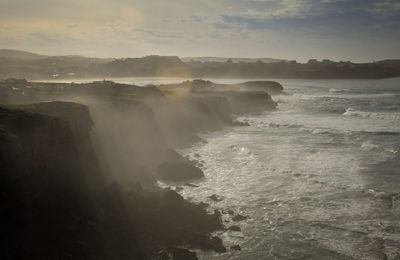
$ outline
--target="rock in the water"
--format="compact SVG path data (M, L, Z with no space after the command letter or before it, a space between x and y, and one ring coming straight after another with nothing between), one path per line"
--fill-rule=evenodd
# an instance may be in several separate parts
M226 252L226 248L225 248L221 239L222 238L220 238L216 236L214 236L213 238L212 236L211 242L215 251L219 253L221 253Z
M190 187L199 187L199 186L192 183L186 183L183 185Z
M240 251L241 249L240 245L234 245L230 247L233 251L234 250Z
M240 215L240 214L235 216L231 219L234 221L242 221L248 219L248 216Z
M236 231L237 232L241 231L241 228L237 226L231 226L227 229L231 231Z
M196 253L186 249L182 248L171 248L170 250L173 256L173 259L176 260L196 260L198 259Z
M201 169L188 163L182 163L178 162L178 163L173 162L173 163L168 162L166 163L162 163L158 168L158 172L157 170L158 177L164 180L169 181L183 181L192 179L196 179L204 177L204 174Z
M204 209L208 207L210 205L207 203L201 202L197 205L200 207Z
M218 202L223 200L223 197L215 194L212 195L207 198L209 198L214 201L217 202Z

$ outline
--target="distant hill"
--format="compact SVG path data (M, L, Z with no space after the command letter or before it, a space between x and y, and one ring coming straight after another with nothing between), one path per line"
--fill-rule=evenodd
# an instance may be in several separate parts
M32 61L36 60L40 60L63 61L67 61L70 63L104 63L113 61L115 59L109 58L95 58L87 57L79 55L72 55L56 56L42 55L30 52L18 50L8 49L0 49L0 58L6 59L17 60L28 60Z
M228 58L214 57L180 58L176 56L159 56L155 55L138 58L109 59L84 57L75 55L63 56L47 56L23 51L2 49L0 53L0 79L15 78L38 79L70 79L93 78L134 77L171 77L194 78L245 78L249 79L264 78L307 78L311 79L324 78L383 78L400 76L400 60L386 60L367 63L337 62L325 59L321 61L312 59L305 63L267 58L254 59L250 58Z
M0 57L5 58L10 58L24 60L31 60L42 59L48 57L48 56L38 54L25 51L16 50L8 49L0 49Z
M98 71L102 70L102 75L122 77L127 76L138 76L161 77L190 77L191 75L187 67L178 57L174 56L164 56L152 55L139 58L134 58L118 59L103 65L100 70L95 67L92 71L93 75Z
M280 62L285 60L280 59L268 58L236 58L216 57L184 57L180 59L184 62L196 61L205 62L226 62L230 59L233 63L237 63L241 62L250 63L260 61L267 63Z

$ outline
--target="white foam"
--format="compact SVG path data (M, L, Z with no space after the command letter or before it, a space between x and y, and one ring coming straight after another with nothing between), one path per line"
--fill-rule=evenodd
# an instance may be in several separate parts
M348 89L336 89L332 88L334 89L329 89L329 92L336 93L348 92L350 90Z
M390 153L395 154L399 153L399 151L394 149L392 146L392 148L386 149L384 150Z
M379 145L377 145L373 143L370 141L365 141L367 142L363 142L361 145L361 149L362 148L365 150L378 150L380 148Z
M356 110L350 107L346 109L346 111L341 115L348 116L352 116L366 118L382 119L383 120L385 119L395 121L399 121L400 119L398 115L387 113L381 113L362 111Z

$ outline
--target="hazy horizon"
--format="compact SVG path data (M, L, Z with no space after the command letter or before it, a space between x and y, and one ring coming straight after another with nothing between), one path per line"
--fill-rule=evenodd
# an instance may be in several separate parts
M57 1L43 0L34 1L22 0L0 0L0 48L17 49L48 55L79 55L95 57L139 57L149 55L172 55L182 57L195 57L204 56L256 58L267 57L282 59L293 59L303 62L313 58L319 59L348 60L359 62L400 58L398 51L400 36L400 2L393 0L320 0L316 1L302 0L260 0L182 1L137 1L119 0L110 2L105 0L90 1L64 0Z

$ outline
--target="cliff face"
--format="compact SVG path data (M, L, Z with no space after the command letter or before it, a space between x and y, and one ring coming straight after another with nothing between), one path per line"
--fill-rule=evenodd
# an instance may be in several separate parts
M89 257L89 254L101 254L103 248L101 239L90 240L94 237L101 238L100 234L86 222L94 221L95 207L88 182L84 165L96 162L82 162L81 152L77 144L77 140L67 121L54 117L29 112L29 108L13 110L2 108L0 112L0 127L1 131L0 148L0 155L2 222L2 240L6 249L1 251L4 259L21 259L29 257L33 259L47 259L70 254L75 254L81 257ZM99 248L99 252L88 252L80 242L87 243L87 248ZM78 129L83 134L88 134L88 129ZM35 109L42 109L40 104ZM88 111L82 110L83 114Z
M2 259L146 259L158 257L160 249L168 256L175 246L183 245L206 249L223 250L222 241L209 238L209 233L222 227L218 214L209 215L204 208L185 201L180 195L173 191L165 191L153 186L150 190L142 188L140 183L129 183L124 189L121 185L114 183L109 184L114 176L110 175L105 181L88 137L92 122L87 106L66 102L49 102L11 108L0 108L0 187L2 191L0 198L1 214L0 224L2 229L0 236L3 242L0 255ZM154 124L150 111L144 105L133 105L142 119L135 117L131 121L140 120L144 128ZM127 113L120 116L127 117L132 110L132 104L116 108L119 113L126 108ZM171 150L165 156L174 161L182 159ZM130 175L137 176L137 168L130 168ZM129 127L117 121L116 127ZM134 154L126 155L135 161ZM120 175L116 180L122 180ZM139 137L144 137L142 132ZM165 145L159 144L164 149Z

